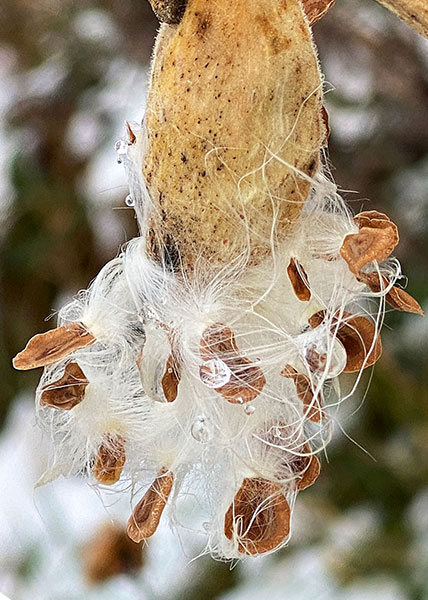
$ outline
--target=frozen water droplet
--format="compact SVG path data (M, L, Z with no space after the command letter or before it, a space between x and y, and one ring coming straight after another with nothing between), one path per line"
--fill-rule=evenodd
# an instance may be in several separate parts
M314 372L329 379L337 377L344 370L347 360L346 350L338 339L331 336L327 330L321 330L318 328L303 335L303 355L310 369Z
M251 415L255 413L256 408L250 404L247 404L244 409L245 413L250 416Z
M127 156L128 148L128 143L124 140L118 140L115 144L115 150L117 154L117 161L120 165L122 163L124 158Z
M127 206L132 207L136 204L135 203L133 196L130 194L128 195L127 195L125 199L125 203Z
M194 420L191 427L191 434L193 438L197 441L201 443L208 443L210 436L210 432L206 420L205 416L197 416Z
M200 377L202 382L208 387L214 389L222 387L228 383L231 377L231 371L224 361L217 359L210 359L200 366Z

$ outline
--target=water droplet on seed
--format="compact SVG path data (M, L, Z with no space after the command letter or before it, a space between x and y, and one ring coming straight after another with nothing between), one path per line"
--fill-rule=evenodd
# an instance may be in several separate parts
M221 359L210 359L200 366L200 377L202 382L209 388L216 389L224 386L229 382L232 374L230 369Z
M133 196L130 194L128 195L127 195L125 199L125 203L127 206L132 207L136 204L135 203Z

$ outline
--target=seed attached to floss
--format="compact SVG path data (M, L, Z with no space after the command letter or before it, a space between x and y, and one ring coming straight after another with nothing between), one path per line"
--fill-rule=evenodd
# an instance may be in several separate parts
M298 299L302 301L309 301L311 297L311 292L308 283L308 278L306 273L301 264L295 259L291 257L287 270L288 276L292 285L294 291Z
M13 361L13 366L19 370L27 370L52 364L66 357L77 350L92 344L96 341L95 337L88 331L82 323L75 322L52 330L45 333L36 335L30 339L23 351L17 354Z
M365 265L375 260L380 262L389 257L399 242L398 230L395 224L385 215L376 211L366 211L356 216L354 220L360 228L359 233L346 235L339 253L347 263L353 274L357 275Z
M174 478L173 474L163 468L142 499L135 507L132 515L128 521L127 534L135 542L140 542L152 536L156 530L172 489Z
M104 485L112 485L119 481L126 459L125 446L125 439L120 435L107 434L98 451L92 471L97 480Z
M314 393L313 393L310 379L307 375L300 373L293 367L291 365L287 364L281 372L282 376L293 379L296 389L297 395L303 403L305 408L304 415L306 418L314 422L320 422L324 418L324 414L320 407L320 403L319 400L314 398Z
M161 383L164 394L168 402L173 402L176 398L178 394L178 387L180 380L180 367L176 359L171 354L167 361L164 375L163 375Z
M71 362L66 365L63 377L49 385L44 387L40 399L41 406L49 406L64 410L70 410L83 400L87 386L89 382L79 365L75 362Z
M418 302L409 294L405 290L394 285L385 295L385 300L390 306L396 310L420 315L424 317L424 311ZM381 275L382 285L381 284L378 272L366 273L359 272L358 279L366 284L372 292L378 293L390 286L388 280L385 276Z
M288 536L290 527L290 507L284 495L281 491L281 486L264 479L252 478L245 478L225 516L224 527L224 533L229 540L237 540L239 552L251 555L260 554L274 549Z
M230 328L221 324L214 324L206 329L202 336L200 344L200 355L208 364L200 366L200 376L202 381L206 380L212 370L212 360L216 359L225 364L228 370L228 379L225 384L215 388L210 385L218 393L229 402L235 404L242 404L254 400L261 392L266 384L266 380L261 369L247 358L239 354L239 350L236 343L234 334Z
M337 331L337 337L344 347L347 355L347 362L343 372L349 373L358 372L363 368L367 368L373 365L380 357L382 353L382 346L379 332L377 331L374 323L365 317L359 316L354 316L349 313L344 312ZM325 311L321 311L311 316L308 323L314 328L318 327L324 320ZM337 323L337 319L333 319L331 328L333 333L336 329Z
M311 447L307 442L302 450L303 454L301 455L296 455L291 462L291 469L298 475L297 490L302 491L311 486L316 480L320 473L321 465L317 456L311 453Z

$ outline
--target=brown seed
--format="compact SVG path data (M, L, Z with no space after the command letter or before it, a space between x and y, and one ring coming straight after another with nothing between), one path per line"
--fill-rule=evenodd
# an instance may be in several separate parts
M324 145L327 146L331 131L329 121L329 115L327 110L325 106L323 106L322 109L322 117L325 128L325 132Z
M164 374L161 383L164 394L168 402L173 402L176 398L178 394L178 387L180 380L181 374L180 372L181 370L179 365L172 355L170 355L167 361Z
M303 455L295 457L291 464L293 470L299 477L297 485L297 490L302 491L313 484L319 476L321 467L319 459L315 455L311 454L311 448L307 442L302 450Z
M76 362L71 362L66 365L64 375L58 380L44 387L40 399L41 406L49 406L64 410L70 410L83 400L87 386L89 382L82 370Z
M98 452L93 468L93 474L99 482L105 485L114 485L120 478L126 458L125 447L125 440L121 435L117 434L116 435L108 434L100 446Z
M367 264L375 260L380 262L388 257L397 245L399 240L397 227L391 221L379 220L376 224L380 224L380 227L365 226L361 227L359 232L355 234L350 234L346 236L340 250L340 254L348 264L351 271L356 275Z
M386 302L395 309L401 311L417 314L423 316L424 312L422 308L414 298L404 290L394 285L389 292L385 296ZM382 275L383 286L380 285L379 275L377 272L367 273L363 273L359 272L358 279L366 284L373 292L377 293L384 289L386 289L389 284L388 279Z
M290 523L290 508L280 486L267 480L255 478L245 478L225 516L224 529L226 537L230 540L237 538L239 552L251 555L267 552L277 547L286 537L289 533Z
M282 376L293 379L299 399L303 402L305 409L304 416L314 422L321 422L325 415L321 409L321 404L318 398L314 400L314 394L312 390L310 379L307 375L298 372L295 368L288 364L287 364L281 372Z
M182 18L187 4L187 0L149 0L154 12L161 23L174 24L178 24Z
M173 486L174 478L173 473L169 473L164 468L159 474L142 499L135 507L132 515L128 521L128 527L127 532L129 537L135 542L140 542L148 538L154 534L159 524L162 513L165 507Z
M130 123L126 120L125 123L126 128L128 136L128 145L131 145L135 143L136 141L136 137L131 127Z
M19 370L26 370L49 365L66 357L75 351L83 347L93 344L96 340L94 336L88 332L82 323L75 322L32 337L27 344L23 351L17 354L13 360L13 366Z
M382 226L381 221L392 223L389 217L384 213L374 210L369 211L364 211L356 215L353 220L360 227L358 228L367 227L378 228L383 226L385 227L390 226L384 223Z
M254 400L261 392L266 384L266 380L262 371L258 366L253 364L249 359L239 354L239 352L232 329L221 324L214 324L206 329L201 337L200 350L201 357L205 360L216 358L224 362L231 372L230 380L223 386L215 389L215 391L228 401L235 404L242 404ZM205 373L204 368L202 364L200 373L202 380Z
M107 580L112 577L122 574L134 574L143 566L143 552L140 544L137 544L130 540L125 531L120 525L109 523L102 527L85 545L82 550L83 566L86 578L90 584L98 584Z
M340 323L337 330L337 338L342 342L347 354L347 362L344 371L348 373L360 371L362 367L367 368L373 365L380 357L382 353L382 346L379 332L376 332L375 324L366 318L361 316L352 316L350 313L344 312ZM308 323L314 328L320 325L324 319L324 310L312 315ZM331 327L332 333L336 331L337 325L337 318L333 318Z
M308 278L306 273L302 265L295 259L291 257L287 270L288 276L292 285L294 291L298 299L302 301L309 301L311 297L311 292L307 282L308 282Z
M335 0L302 0L303 7L306 14L311 25L321 19L334 4Z

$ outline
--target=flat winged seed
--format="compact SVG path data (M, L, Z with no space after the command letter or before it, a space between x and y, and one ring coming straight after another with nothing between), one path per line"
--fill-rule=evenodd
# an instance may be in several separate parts
M261 392L266 384L266 380L262 371L258 366L253 364L248 358L239 354L239 350L236 343L234 334L230 328L221 324L214 324L206 329L202 336L200 344L200 353L202 358L207 361L213 359L218 359L224 363L230 371L230 377L225 385L215 388L215 391L229 402L235 404L242 404L254 400ZM201 369L201 377L204 373L204 369Z
M281 491L281 486L264 479L252 478L245 478L225 516L224 529L225 536L230 540L237 540L239 552L246 554L253 555L264 553L276 548L289 535L290 523L290 508L284 495Z
M159 524L162 513L165 507L173 486L174 478L173 474L167 472L165 468L159 474L142 499L135 507L132 515L128 521L127 534L136 543L140 542L152 536L155 532Z
M308 282L308 278L306 273L301 264L292 257L289 264L287 268L287 273L291 283L294 291L298 299L302 301L309 301L311 297L311 292L307 282Z
M125 445L125 439L120 435L116 435L108 434L100 446L95 461L92 471L97 480L102 484L107 485L113 485L119 480L126 460Z
M65 368L64 375L56 381L44 387L40 399L41 406L49 406L64 410L70 410L83 400L87 386L89 382L82 370L76 362L69 362Z
M302 0L303 7L310 24L312 25L323 17L334 4L335 0Z
M394 285L385 296L386 302L392 307L397 310L417 314L423 316L424 312L422 308L416 300L404 290ZM379 275L376 271L371 273L359 273L358 279L366 284L370 290L376 293L388 287L389 283L387 278L382 275L382 287L380 284Z
M178 364L174 357L170 355L167 361L164 374L161 383L164 394L168 402L173 402L176 398L178 394L178 387L180 380L180 369Z
M298 474L297 490L302 491L312 485L319 476L321 467L319 459L311 453L311 446L307 443L302 450L304 454L295 456L291 464L291 467L294 473Z
M364 211L356 215L353 220L360 227L380 227L380 221L392 222L386 214L379 212L375 210L369 211Z
M305 417L314 422L320 422L324 418L324 414L320 407L319 399L314 399L314 394L312 390L310 379L307 375L300 373L293 367L291 365L287 364L281 372L282 376L293 379L296 388L296 392L299 398L303 402L305 409Z
M375 260L380 262L388 257L399 242L397 227L391 221L380 221L380 223L388 224L388 226L379 228L369 227L362 227L358 233L346 235L339 253L347 263L351 271L356 275L367 264Z
M93 344L96 340L94 336L89 332L82 323L76 322L67 325L59 327L45 333L36 335L30 339L23 351L17 354L13 360L13 366L19 370L27 370L43 366L47 366L64 358L80 348Z

